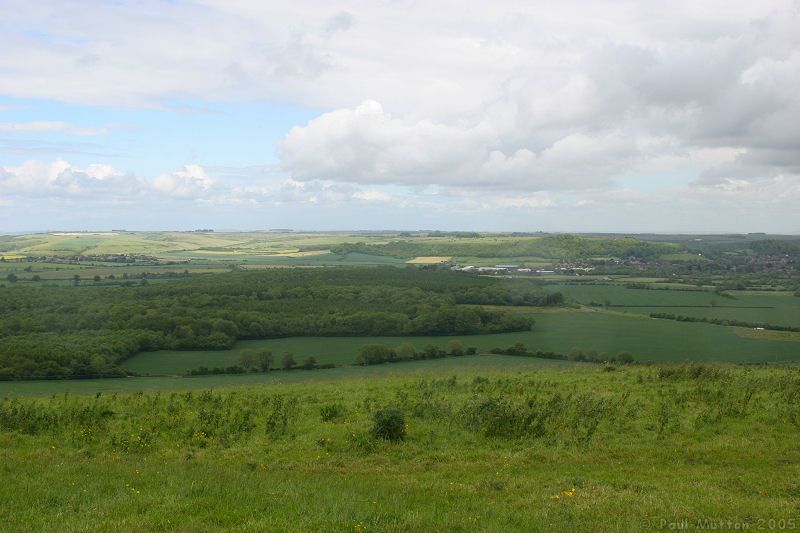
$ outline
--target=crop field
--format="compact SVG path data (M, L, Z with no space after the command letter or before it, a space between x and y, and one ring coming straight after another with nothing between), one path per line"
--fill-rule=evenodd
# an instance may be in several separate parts
M266 255L288 251L298 251L303 247L317 247L336 244L349 240L378 244L386 243L386 236L376 234L256 232L222 233L218 232L62 232L55 233L23 235L7 237L0 243L0 254L9 256L78 255L95 255L119 253L153 255L160 255L175 252L196 251L207 256L217 252L233 255L251 253Z
M609 303L612 310L647 315L651 313L667 313L684 316L741 320L746 322L771 324L796 327L800 326L800 299L787 292L727 291L731 297L725 297L710 291L660 290L632 289L617 285L575 285L549 286L550 290L559 290L568 298L583 304L596 303L602 304Z
M800 413L797 409L800 375L796 368L739 368L728 366L623 367L609 373L592 364L547 365L498 369L456 366L442 360L439 367L411 374L343 376L335 381L253 384L249 386L192 392L76 395L62 394L0 400L0 520L8 531L158 530L162 531L237 530L387 532L392 531L624 531L669 530L669 524L707 524L725 520L751 530L790 530L797 527L800 486Z
M270 350L277 356L275 365L279 365L279 354L292 352L298 360L312 355L321 363L352 365L360 346L377 343L393 347L408 341L418 350L430 343L444 348L451 339L459 339L466 347L473 346L483 352L498 347L505 348L521 341L530 349L568 354L576 348L614 355L623 351L630 352L638 361L707 361L762 362L791 361L800 359L800 344L771 338L754 338L737 334L735 328L697 323L681 323L638 316L598 311L561 310L557 312L530 312L536 321L535 330L527 332L449 337L304 337L238 342L232 351L163 351L142 353L123 362L122 367L144 375L182 374L198 367L226 367L236 363L243 349Z
M449 256L419 256L405 262L411 264L434 264L445 263L451 260L453 258Z

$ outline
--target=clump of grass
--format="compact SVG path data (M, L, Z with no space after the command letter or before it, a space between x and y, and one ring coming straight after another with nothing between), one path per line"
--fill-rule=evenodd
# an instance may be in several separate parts
M406 436L406 426L405 415L401 409L394 407L388 407L374 412L371 434L376 438L387 440L395 442L404 440Z
M339 403L331 403L323 405L320 409L320 414L322 422L331 422L341 418L346 414L347 410L343 404Z

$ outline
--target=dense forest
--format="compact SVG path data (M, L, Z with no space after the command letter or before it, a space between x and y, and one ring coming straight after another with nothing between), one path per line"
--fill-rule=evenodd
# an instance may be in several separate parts
M74 377L94 375L122 375L116 364L137 352L164 349L230 349L238 339L259 339L292 336L342 336L459 335L530 330L533 320L517 314L455 304L530 305L557 305L564 301L560 293L548 293L529 283L413 269L380 268L362 269L330 268L326 269L276 269L208 275L136 287L108 286L19 286L0 289L0 379L18 379L24 377Z
M653 243L641 241L630 237L618 238L588 238L565 234L558 234L541 237L501 239L489 237L479 240L459 241L401 240L380 244L347 243L331 248L336 253L356 252L377 255L386 255L403 258L419 256L516 257L525 257L529 256L558 259L575 259L605 256L624 258L629 257L645 258L681 251L681 246L671 243Z

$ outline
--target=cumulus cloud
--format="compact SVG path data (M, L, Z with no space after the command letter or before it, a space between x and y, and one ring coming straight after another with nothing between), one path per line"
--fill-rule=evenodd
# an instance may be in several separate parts
M426 120L416 121L391 117L378 102L367 101L353 109L342 109L324 114L303 127L295 127L287 135L280 147L281 158L287 170L298 180L330 179L369 184L438 185L486 187L513 187L533 190L583 188L588 182L593 186L609 182L614 175L624 169L640 153L634 140L617 131L568 134L537 152L525 147L516 149L509 146L508 136L514 134L486 120L472 125L447 125Z
M12 96L56 99L75 103L170 108L176 96L187 101L280 101L320 110L314 119L289 131L278 148L284 175L263 183L237 181L235 187L207 172L189 167L148 180L148 190L162 195L216 201L358 202L380 204L381 195L398 196L390 187L404 187L405 206L423 205L432 195L456 207L468 205L520 210L569 206L586 210L601 206L663 205L663 201L725 206L763 206L760 194L781 206L795 194L800 165L800 11L795 0L739 2L677 0L667 3L570 0L559 2L391 2L366 4L346 1L331 9L328 3L203 0L197 3L147 4L103 3L67 8L54 0L33 3L12 0L4 14L7 30L0 34L0 92ZM39 127L66 133L74 125L5 124L6 129ZM786 220L798 218L782 207ZM436 187L435 195L419 191Z
M214 183L214 179L208 175L202 167L198 165L186 165L180 170L170 173L159 174L154 180L152 184L153 188L158 191L175 197L184 198L194 198L202 196L211 189Z
M72 165L61 159L48 163L31 159L16 167L0 167L0 192L10 196L46 197L50 196L71 197L91 200L98 196L123 198L139 194L145 185L144 180L133 175L121 172L108 165L100 164L92 164L82 169Z
M152 180L130 173L121 171L108 164L90 164L82 168L60 159L50 162L29 160L18 166L0 166L0 193L8 197L18 197L39 198L45 197L64 198L86 201L144 201L147 197L158 198L166 197L179 199L200 198L209 193L215 181L199 165L187 165L175 172L161 174Z

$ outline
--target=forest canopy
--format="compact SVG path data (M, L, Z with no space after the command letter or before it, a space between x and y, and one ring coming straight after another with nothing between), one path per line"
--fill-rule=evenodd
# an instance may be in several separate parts
M525 305L557 305L564 301L560 293L548 293L530 283L415 269L379 268L330 268L326 269L276 269L207 275L137 287L107 286L21 286L2 289L0 301L0 380L39 377L70 377L123 374L115 365L138 352L162 350L230 349L237 340L301 336L359 336L460 335L531 330L533 319L513 313L456 304Z

